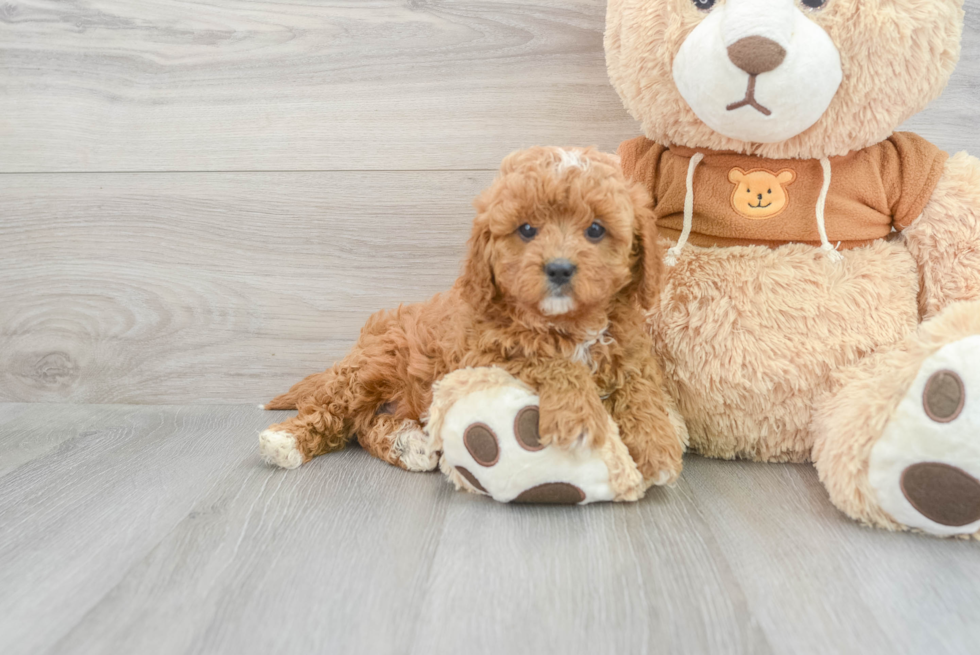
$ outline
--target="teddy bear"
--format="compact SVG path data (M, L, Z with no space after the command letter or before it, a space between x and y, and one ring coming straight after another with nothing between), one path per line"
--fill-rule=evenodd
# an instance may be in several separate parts
M609 0L605 41L608 73L627 110L642 126L643 135L620 145L621 166L629 178L642 182L653 197L655 220L667 247L661 297L647 315L656 353L664 365L667 390L685 424L691 451L709 457L774 462L813 462L834 506L869 527L966 537L980 535L980 255L980 161L964 153L949 156L919 136L894 130L941 93L958 59L964 13L961 0ZM442 422L443 442L456 442L465 426L448 427ZM488 399L481 413L506 415L509 409Z

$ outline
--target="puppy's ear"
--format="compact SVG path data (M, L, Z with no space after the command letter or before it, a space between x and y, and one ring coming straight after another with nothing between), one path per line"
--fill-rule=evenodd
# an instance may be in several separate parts
M633 226L634 241L632 252L632 281L627 288L636 303L645 310L655 307L659 299L663 266L663 258L650 195L639 182L630 182L630 196L633 206L634 219Z
M486 213L489 209L486 197L482 196L474 203L479 213L474 221L468 245L468 253L461 276L457 281L463 299L476 309L481 310L487 308L494 298L497 290L494 279L490 248L491 236L488 217Z

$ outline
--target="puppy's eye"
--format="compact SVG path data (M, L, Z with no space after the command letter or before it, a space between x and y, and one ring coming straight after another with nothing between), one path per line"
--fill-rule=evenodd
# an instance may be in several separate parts
M585 234L588 239L593 242L598 242L604 237L606 230L599 222L594 222L586 229Z
M801 0L802 4L807 7L811 9L820 9L826 4L827 0Z
M525 223L518 228L518 233L521 238L525 241L529 241L533 239L537 234L538 230L529 224Z
M707 11L711 9L715 4L715 0L692 0L695 7L702 11ZM817 1L815 0L807 0L810 1Z

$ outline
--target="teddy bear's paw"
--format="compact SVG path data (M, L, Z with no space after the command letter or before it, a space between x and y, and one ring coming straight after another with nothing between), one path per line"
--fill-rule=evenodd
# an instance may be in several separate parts
M391 442L391 453L405 470L421 472L437 469L440 454L429 435L417 421L406 419L395 432L390 435Z
M262 432L259 436L260 453L263 460L270 464L287 469L293 469L299 467L304 461L303 455L298 448L296 439L290 432L269 429Z
M898 522L937 536L974 534L980 530L980 334L947 344L924 361L911 387L871 452L868 477L881 507Z
M480 389L463 396L446 412L441 431L443 454L440 466L457 488L488 495L501 502L564 504L579 504L615 500L635 500L643 496L643 480L619 437L615 424L609 418L611 438L600 449L591 449L583 445L562 448L541 445L538 427L539 413L537 396L519 384Z

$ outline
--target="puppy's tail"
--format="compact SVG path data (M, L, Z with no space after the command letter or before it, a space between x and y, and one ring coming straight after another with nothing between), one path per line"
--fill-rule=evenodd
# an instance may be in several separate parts
M263 407L267 410L294 410L302 400L312 398L318 388L322 388L330 382L330 370L313 374L294 384L289 391L276 397Z
M297 409L297 402L299 398L299 395L295 388L274 398L262 407L266 410L293 410Z

